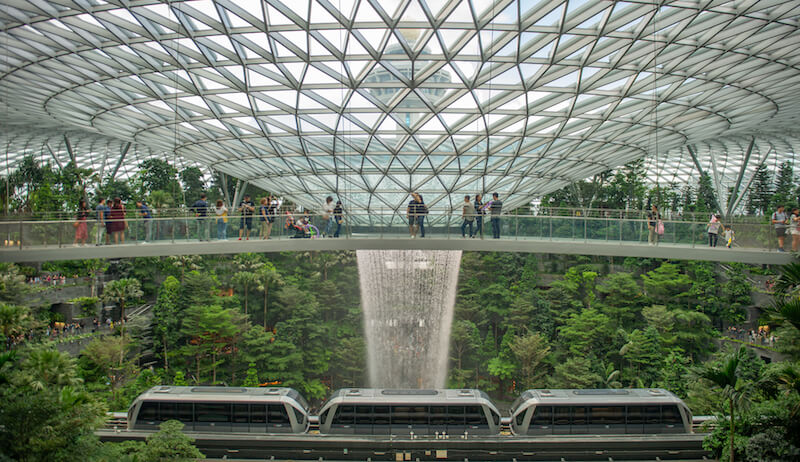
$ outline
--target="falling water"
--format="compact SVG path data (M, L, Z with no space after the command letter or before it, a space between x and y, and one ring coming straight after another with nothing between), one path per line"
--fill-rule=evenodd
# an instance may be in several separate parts
M450 335L457 282L462 251L382 250L357 250L357 256L368 353L369 378L372 387L391 388L443 388L446 383Z

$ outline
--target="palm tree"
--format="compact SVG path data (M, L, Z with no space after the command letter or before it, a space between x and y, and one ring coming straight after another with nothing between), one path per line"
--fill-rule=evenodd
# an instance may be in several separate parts
M622 388L622 383L618 380L620 372L615 366L613 362L610 362L604 365L601 363L603 372L602 376L603 380L603 385L605 388L614 389Z
M45 348L37 348L32 350L20 365L21 379L23 383L36 390L40 390L50 387L76 386L82 384L82 379L78 377L76 362L69 354L59 352L55 349Z
M720 365L709 365L696 370L697 376L710 382L713 387L720 389L728 404L730 418L729 439L729 458L730 462L734 462L735 408L746 406L749 392L749 385L739 378L739 369L746 355L746 351L744 347L740 347L737 351L730 353L724 357Z
M765 309L766 319L770 322L780 325L781 324L787 323L793 326L797 329L800 329L800 298L794 298L787 300L776 298L774 305Z
M121 313L121 319L125 319L125 306L127 302L138 299L144 295L141 289L141 284L136 278L124 278L109 282L104 288L101 299L105 302L111 302L115 303L120 307Z
M778 387L787 395L796 394L800 394L800 369L797 364L787 363L781 364L777 377L778 381ZM796 402L792 411L792 417L796 416L800 411L800 402Z
M782 267L782 274L777 280L775 286L776 292L780 294L788 294L800 286L800 262L793 262Z
M246 271L242 271L235 274L231 280L234 284L242 287L244 296L244 311L246 315L248 312L248 304L249 288L258 283L258 276L253 272Z
M264 295L264 318L263 323L265 331L267 328L267 315L268 295L269 289L271 285L278 285L282 284L282 279L272 263L268 262L266 264L260 267L255 273L258 284L258 290L263 291Z

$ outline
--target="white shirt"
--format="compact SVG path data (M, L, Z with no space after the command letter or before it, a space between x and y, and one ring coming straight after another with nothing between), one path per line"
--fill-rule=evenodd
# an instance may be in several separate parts
M333 201L329 202L324 203L323 208L324 213L323 214L323 219L329 219L335 208L335 204Z

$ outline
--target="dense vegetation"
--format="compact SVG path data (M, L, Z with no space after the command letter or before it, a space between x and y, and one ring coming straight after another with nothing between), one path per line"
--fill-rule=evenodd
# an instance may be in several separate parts
M111 448L98 444L91 434L106 409L123 410L137 394L156 384L286 385L300 389L308 398L319 400L340 386L365 386L365 353L356 264L351 252L199 257L143 258L120 261L107 266L81 262L50 264L47 269L89 276L103 271L110 279L99 297L120 306L132 306L143 300L153 300L152 319L136 317L110 335L96 337L76 360L55 351L48 343L30 342L3 357L0 450L13 459L26 446L38 447L27 460L68 459L77 452L146 451L146 447ZM780 459L798 452L798 362L765 364L749 349L717 348L716 340L723 325L742 323L753 287L747 276L763 270L739 265L724 268L711 263L545 257L510 253L465 253L462 262L451 348L450 387L480 387L499 400L508 400L529 387L666 387L687 400L695 414L736 415L734 451L753 460L770 455ZM5 265L0 280L0 330L6 336L43 327L49 320L49 311L25 306L27 286L21 273L38 270ZM797 361L800 348L794 306L799 279L779 278L782 292L768 322L777 328L777 346ZM727 454L729 443L725 419L706 442L717 453ZM34 441L37 430L47 428L58 437L50 441ZM42 416L28 419L24 427L14 423L22 414ZM727 370L729 381L714 380ZM766 443L780 436L780 444Z

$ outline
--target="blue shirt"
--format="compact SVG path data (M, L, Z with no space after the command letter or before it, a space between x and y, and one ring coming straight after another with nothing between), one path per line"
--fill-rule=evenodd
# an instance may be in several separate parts
M204 200L200 199L195 202L192 207L194 211L197 215L201 217L207 217L208 202Z
M95 210L96 210L97 216L97 221L102 221L105 219L107 219L109 211L110 211L109 207L103 204L98 204Z
M151 219L152 217L150 210L147 206L146 204L142 204L142 205L139 209L140 214L142 218L147 219Z

